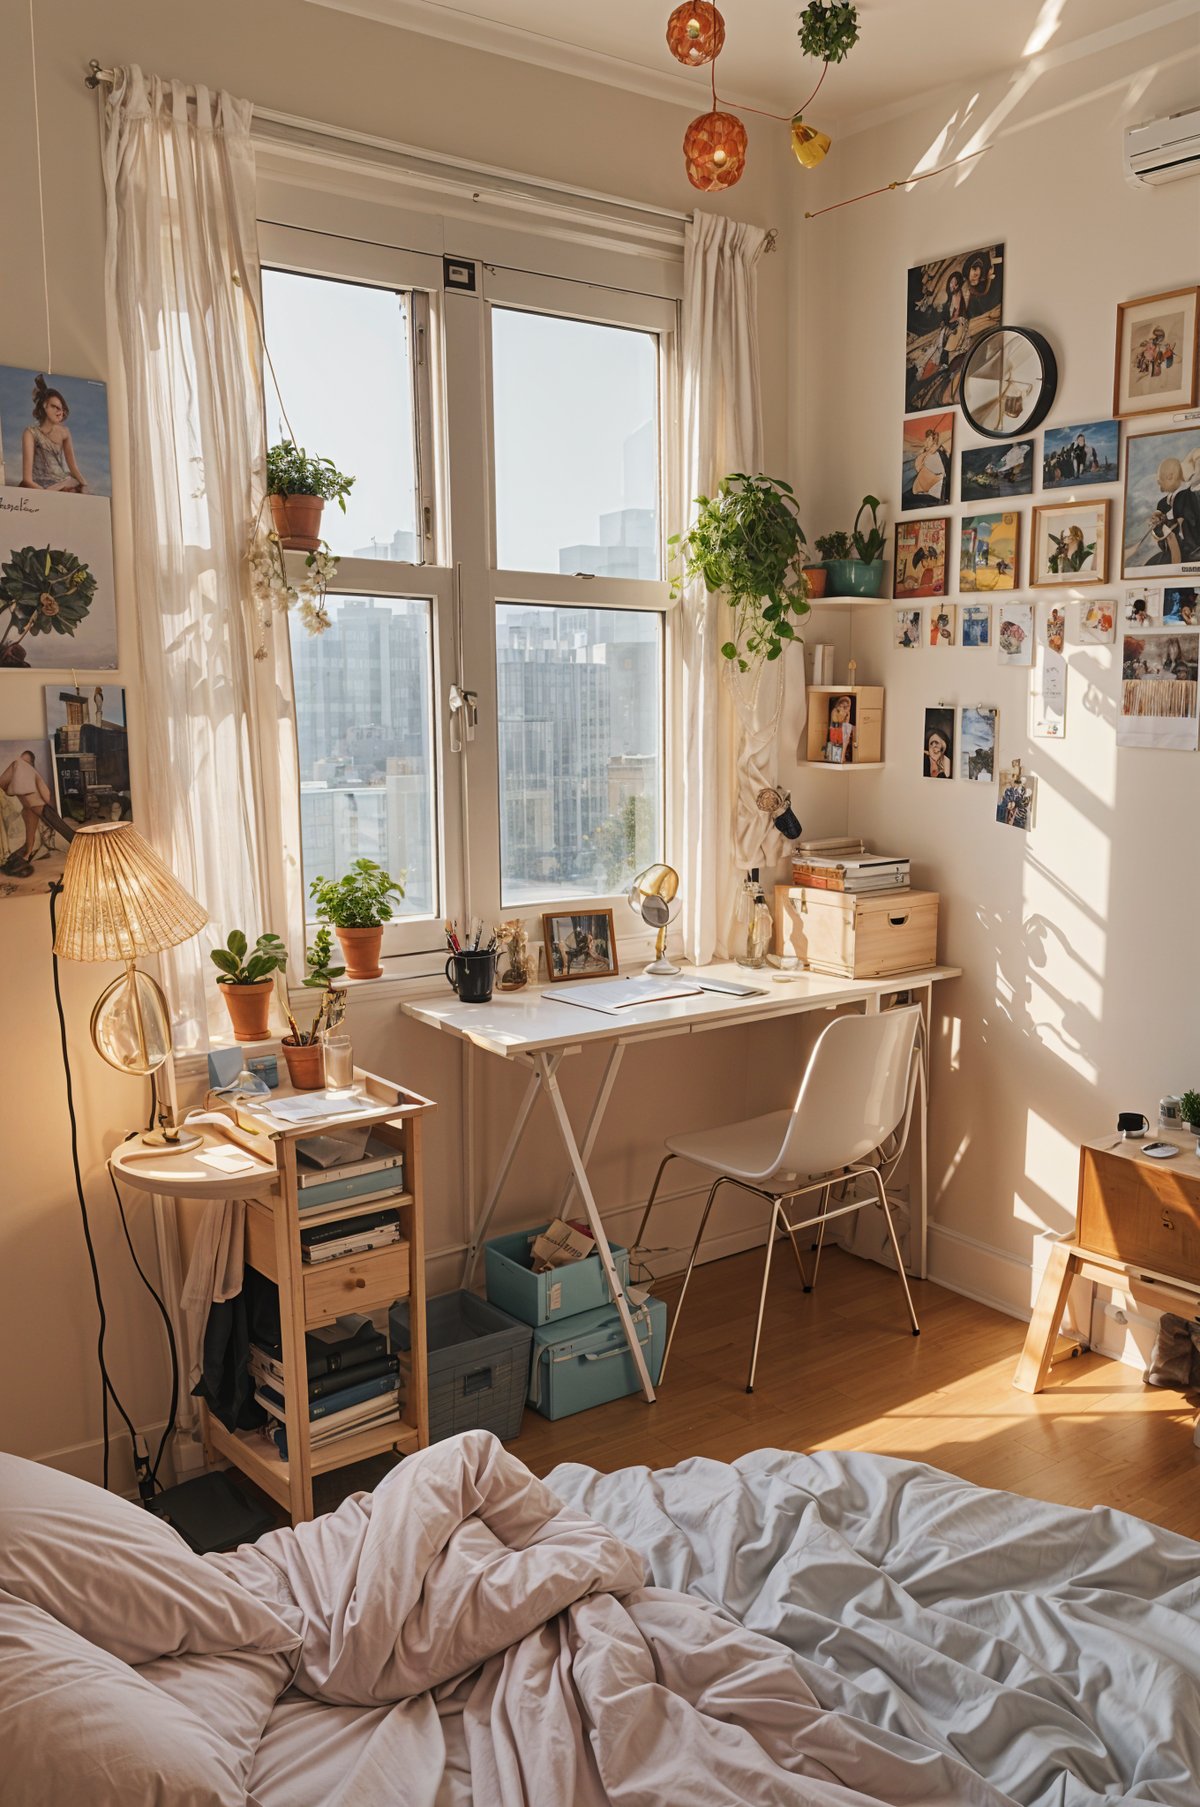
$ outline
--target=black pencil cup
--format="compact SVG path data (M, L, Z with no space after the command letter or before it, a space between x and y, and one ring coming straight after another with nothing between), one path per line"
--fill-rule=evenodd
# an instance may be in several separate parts
M451 954L446 963L446 977L463 1002L488 1002L492 999L496 957L495 952L484 949L473 949Z

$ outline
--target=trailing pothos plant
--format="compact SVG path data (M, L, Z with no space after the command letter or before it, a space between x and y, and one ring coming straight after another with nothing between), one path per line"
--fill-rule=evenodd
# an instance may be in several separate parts
M801 567L807 550L791 485L769 476L732 473L721 480L713 497L697 497L698 517L687 534L672 536L672 595L678 596L680 585L700 577L709 593L722 591L733 614L731 637L720 646L723 657L745 672L762 661L775 661L796 637L796 623L809 613L809 585Z
M859 34L857 7L848 0L811 0L800 13L798 35L803 53L825 63L842 61L857 42Z

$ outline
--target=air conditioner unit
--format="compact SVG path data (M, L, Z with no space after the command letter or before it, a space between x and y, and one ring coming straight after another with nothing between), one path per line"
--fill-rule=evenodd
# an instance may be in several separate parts
M1200 109L1180 113L1127 129L1124 135L1126 176L1133 185L1157 185L1191 175L1200 174Z

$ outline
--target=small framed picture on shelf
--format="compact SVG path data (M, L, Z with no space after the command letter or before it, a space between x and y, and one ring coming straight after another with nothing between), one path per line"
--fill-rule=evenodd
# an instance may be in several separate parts
M1080 586L1107 582L1110 502L1106 499L1037 506L1033 509L1033 531L1030 578L1032 587Z
M585 978L618 976L618 963L613 913L610 909L586 912L544 913L542 917L547 973L552 982Z
M1197 379L1197 351L1200 340L1200 287L1190 287L1119 304L1117 311L1117 333L1113 413L1120 417L1195 407L1199 398Z

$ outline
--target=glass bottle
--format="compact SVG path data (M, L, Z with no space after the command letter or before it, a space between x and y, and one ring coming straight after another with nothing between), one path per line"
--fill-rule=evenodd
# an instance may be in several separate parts
M763 968L765 964L774 927L757 868L751 871L743 888L743 898L739 900L739 919L745 921L745 951L737 957L737 963L749 968Z

